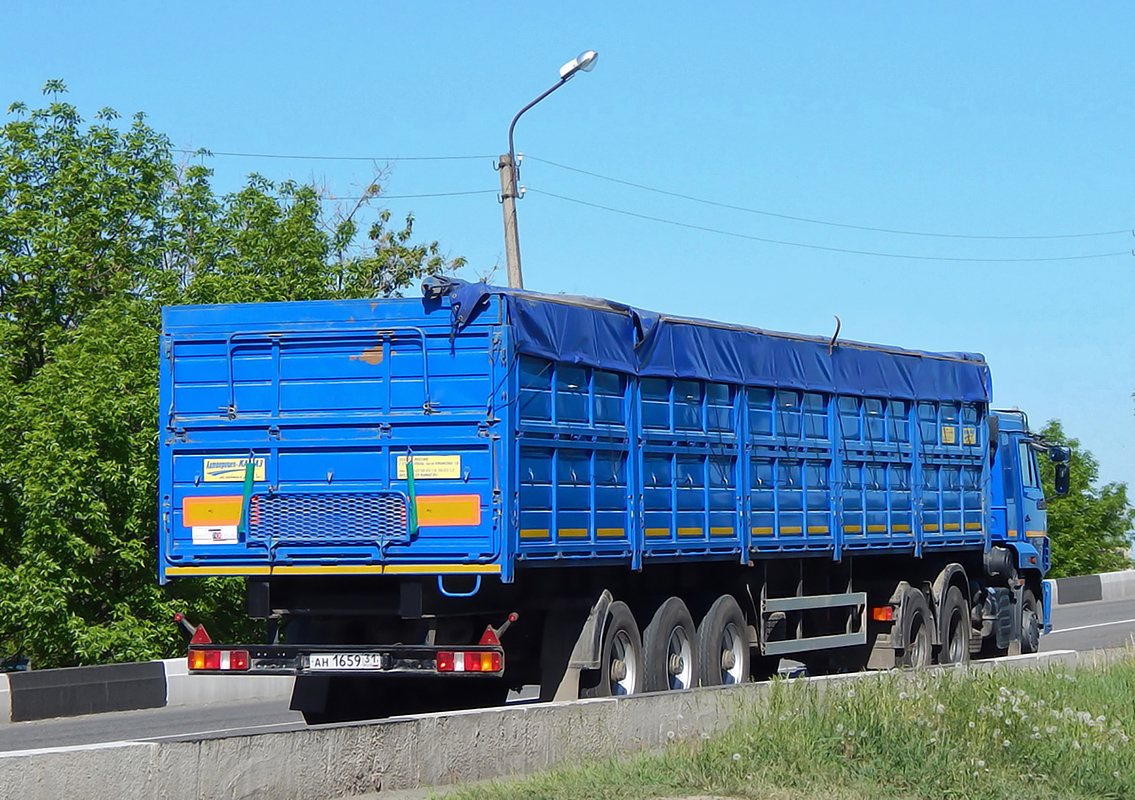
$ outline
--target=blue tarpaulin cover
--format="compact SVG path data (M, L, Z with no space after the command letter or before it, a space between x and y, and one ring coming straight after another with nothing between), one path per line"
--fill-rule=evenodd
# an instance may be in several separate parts
M495 294L504 298L515 345L520 353L643 376L693 379L736 384L918 400L945 400L988 403L991 399L991 375L982 355L966 353L931 353L891 347L774 332L750 327L659 314L600 299L545 294L435 277L423 287L426 292L449 296L455 333L471 321Z

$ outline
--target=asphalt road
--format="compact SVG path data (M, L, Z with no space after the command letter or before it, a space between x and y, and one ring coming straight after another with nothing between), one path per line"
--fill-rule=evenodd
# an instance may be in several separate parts
M0 725L0 753L116 742L157 742L258 734L302 729L304 725L301 715L288 709L288 700L281 700L245 703L223 703L198 707L154 709ZM1135 632L1135 600L1057 606L1053 611L1054 632L1041 638L1041 651L1088 650L1123 646L1131 643Z

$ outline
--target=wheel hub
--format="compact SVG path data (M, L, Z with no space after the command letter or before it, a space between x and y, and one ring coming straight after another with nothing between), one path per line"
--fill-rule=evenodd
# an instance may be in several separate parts
M668 663L669 675L676 676L681 675L685 668L685 664L683 659L680 654L672 653L669 657Z
M611 664L610 673L613 680L617 682L625 680L627 676L627 667L625 661L616 658Z
M736 656L732 650L733 649L727 649L722 651L721 664L722 670L729 671L735 668L736 664Z

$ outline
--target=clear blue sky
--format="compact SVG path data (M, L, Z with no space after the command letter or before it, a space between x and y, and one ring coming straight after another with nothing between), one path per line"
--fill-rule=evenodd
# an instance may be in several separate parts
M516 111L555 81L559 66L585 48L602 53L594 73L579 76L528 114L516 130L528 195L518 206L527 287L608 297L659 310L813 334L831 334L838 314L847 338L929 349L981 351L993 369L996 405L1026 408L1035 424L1056 417L1100 459L1103 479L1135 483L1134 226L1135 134L1135 4L1022 2L926 4L648 3L44 3L7 7L0 101L37 103L44 80L62 77L85 118L107 105L127 115L140 110L179 147L246 153L374 157L376 163L213 157L218 189L233 190L247 172L318 182L341 196L355 194L383 167L388 195L487 190L483 195L386 201L397 217L413 209L420 236L470 260L469 278L504 262L494 157L505 149L507 124ZM854 226L957 235L1044 236L1119 231L1103 237L1018 240L909 236L782 219L652 193L558 168L536 158L719 203ZM1009 262L926 261L912 256L966 259L1050 258L1100 253L1122 254L1085 260ZM579 205L545 193L734 234L684 228ZM895 258L768 243L745 237L905 256ZM484 155L461 161L385 161L391 157Z

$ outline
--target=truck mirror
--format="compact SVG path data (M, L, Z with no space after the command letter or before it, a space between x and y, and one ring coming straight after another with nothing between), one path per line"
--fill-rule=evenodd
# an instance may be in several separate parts
M1055 490L1058 495L1066 495L1070 487L1070 468L1068 462L1061 462L1054 465L1055 473L1054 482Z

